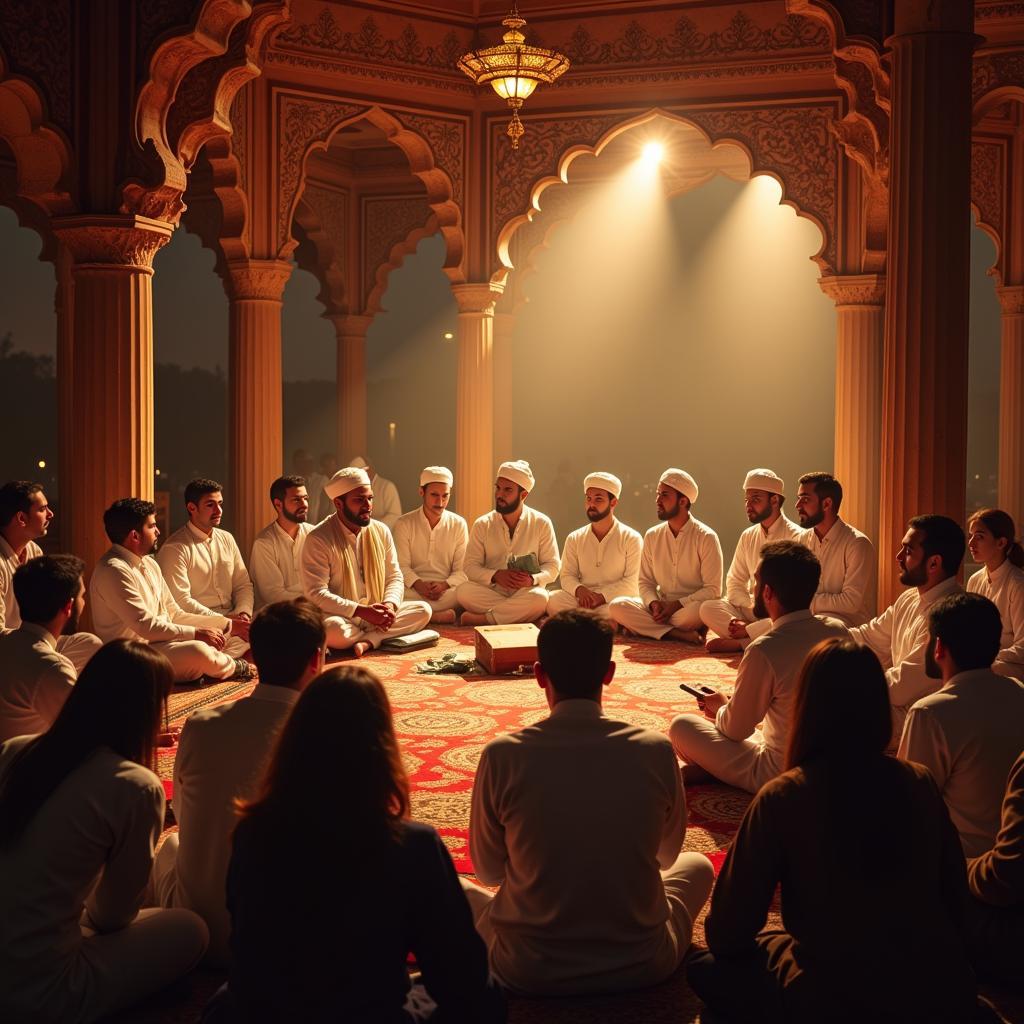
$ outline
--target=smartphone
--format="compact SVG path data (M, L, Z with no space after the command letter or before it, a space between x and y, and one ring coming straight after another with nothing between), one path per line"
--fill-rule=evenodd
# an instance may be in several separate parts
M680 683L678 687L696 697L698 701L702 701L707 696L716 694L718 691L711 687L702 684L697 686L692 686L686 683Z

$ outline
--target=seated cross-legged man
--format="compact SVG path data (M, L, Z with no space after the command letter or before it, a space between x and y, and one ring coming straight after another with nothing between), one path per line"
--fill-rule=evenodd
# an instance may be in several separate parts
M1024 686L1016 679L993 672L992 666L1000 650L1002 624L997 606L980 594L958 593L938 601L930 610L926 669L930 677L941 679L941 689L917 701L908 712L897 756L927 766L944 798L967 857L980 856L995 845L1007 775L1024 746Z
M492 740L483 750L474 783L470 829L470 851L477 876L484 884L500 886L496 894L464 882L495 975L510 990L542 996L621 991L656 984L674 973L690 946L694 919L707 899L714 878L711 864L701 853L680 853L686 830L686 803L674 754L665 736L603 716L602 692L614 676L611 624L587 611L575 609L550 618L540 630L535 674L551 710L549 717L518 732Z
M751 640L749 636L731 636L741 623L748 624L755 621L754 605L755 573L760 560L760 552L766 544L783 540L798 540L800 529L781 511L785 498L785 483L773 470L762 468L749 470L744 481L745 511L751 526L741 533L726 579L726 593L724 599L705 601L700 607L700 616L703 623L715 632L716 636L707 640L706 648L709 653L731 653L743 650Z
M304 688L322 670L326 636L321 611L303 598L268 605L255 616L250 632L252 652L260 681L249 697L194 712L183 727L174 766L173 808L180 830L167 838L156 860L154 879L160 906L191 909L204 919L211 935L206 960L209 967L228 964L230 923L225 888L232 833L237 822L236 801L253 799L277 736Z
M644 537L639 577L639 597L626 596L614 599L609 610L611 619L631 633L658 639L666 638L701 644L706 629L701 622L700 607L703 602L719 598L722 590L722 552L717 534L690 514L698 495L698 486L693 477L683 470L672 468L662 474L657 490L656 505L660 524L648 530Z
M421 471L419 491L422 499L421 507L398 518L392 528L399 563L404 579L406 600L424 600L432 609L431 621L438 624L455 622L458 608L457 587L467 580L464 565L468 536L466 520L447 509L453 483L453 474L447 467L429 466Z
M155 647L171 661L175 682L194 682L205 677L212 680L250 679L253 669L247 661L230 656L224 650L230 620L221 615L205 615L186 612L175 601L155 559L149 556L156 548L160 536L153 503L135 498L116 500L104 513L104 528L113 545L99 560L92 574L90 585L92 620L97 633L103 642L121 638L146 641Z
M248 628L254 605L253 586L236 541L230 533L219 528L223 513L222 486L215 481L198 477L187 484L184 495L189 521L162 544L155 556L172 595L180 607L187 612L202 615L224 615L231 623L224 650L227 654L238 657L245 654L248 648Z
M350 466L336 472L323 489L336 511L308 534L302 553L302 578L305 595L326 614L327 645L335 649L349 649L359 658L388 639L420 631L429 621L432 609L423 601L403 601L404 583L390 529L372 517L373 493L366 470Z
M461 619L463 625L503 624L532 622L544 614L548 603L547 585L557 577L560 563L553 525L548 517L525 504L536 482L528 461L519 460L502 463L498 468L495 489L495 509L475 520L470 533L465 562L468 581L459 586L456 599L465 610Z
M32 557L14 573L14 587L21 613L21 624L17 629L0 635L0 743L13 737L43 733L50 727L74 686L77 676L74 665L57 650L58 639L66 631L74 632L85 603L85 590L82 578L84 562L70 555Z
M17 629L22 619L13 586L13 579L18 567L43 554L42 548L36 542L44 537L54 516L41 484L28 481L9 481L0 488L0 634ZM57 652L72 662L76 672L80 672L102 643L92 632L67 632L56 640Z
M797 682L805 657L818 643L831 637L848 638L848 629L838 620L813 616L809 608L819 582L820 566L812 552L795 541L781 541L764 546L756 575L755 610L758 618L769 616L773 629L750 643L740 664L732 699L716 693L702 699L703 715L683 714L671 722L670 734L675 751L685 763L686 782L700 781L709 777L753 793L785 770L785 759Z
M616 597L637 595L639 591L638 575L643 540L639 533L619 521L614 513L621 491L621 481L611 473L595 472L584 479L585 511L590 524L569 534L564 544L560 575L561 588L550 595L548 609L550 615L576 608L591 610L603 618L608 616L610 602Z
M270 489L270 499L277 517L258 534L253 543L250 559L250 573L255 590L257 609L271 603L290 600L303 596L301 580L301 554L306 536L314 527L308 520L310 501L305 480L299 476L281 476L273 482Z

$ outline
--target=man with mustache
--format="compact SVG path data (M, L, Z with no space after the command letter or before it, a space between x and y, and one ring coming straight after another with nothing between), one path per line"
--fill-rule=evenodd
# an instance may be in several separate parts
M307 521L311 502L305 479L299 475L277 477L270 487L270 499L277 515L276 519L261 531L254 541L250 558L250 570L256 593L256 608L281 601L293 600L303 595L300 571L301 555L306 536L314 527Z

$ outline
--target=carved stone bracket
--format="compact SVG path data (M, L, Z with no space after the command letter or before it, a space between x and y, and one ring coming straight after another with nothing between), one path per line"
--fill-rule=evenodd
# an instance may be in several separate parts
M998 286L996 290L1003 316L1024 316L1024 285Z
M885 299L886 280L884 275L872 274L862 275L831 275L820 278L818 283L822 290L838 307L851 306L883 306Z
M236 300L251 300L280 301L292 271L291 263L280 260L248 260L239 262L229 261L227 265L228 278L225 283L230 298Z
M126 268L151 273L154 257L161 247L169 241L173 228L164 221L137 216L102 216L82 215L56 218L53 223L54 232L73 258L75 266L101 266Z

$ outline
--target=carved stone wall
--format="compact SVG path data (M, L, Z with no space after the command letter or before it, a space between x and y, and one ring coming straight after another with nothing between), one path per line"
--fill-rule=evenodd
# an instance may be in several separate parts
M429 114L389 109L401 122L424 138L431 148L435 165L447 174L452 184L452 199L461 209L464 205L466 172L467 124L465 119L449 118Z
M363 298L364 309L368 309L370 297L378 283L378 270L390 263L390 256L393 248L406 240L415 232L422 230L432 215L432 210L422 195L410 196L363 196L361 204L362 238L361 250L363 254L360 293Z
M0 14L0 47L10 72L30 79L45 99L47 120L56 125L69 137L73 134L72 81L72 33L71 0L50 0L43 4L29 0L4 0Z
M1006 140L974 138L972 142L971 165L971 203L977 209L979 224L993 236L997 246L997 252L1001 255L1005 226L1005 181L1007 146Z

